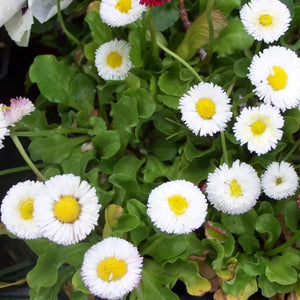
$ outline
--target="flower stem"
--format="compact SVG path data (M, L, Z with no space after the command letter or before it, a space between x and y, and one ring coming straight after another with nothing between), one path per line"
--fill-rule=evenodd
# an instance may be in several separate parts
M219 134L221 134L221 141L223 153L224 161L228 166L229 164L227 149L226 144L225 132L223 131Z
M62 29L65 34L69 39L69 40L74 42L76 44L81 48L83 48L83 46L81 42L66 28L63 18L60 6L60 0L56 0L57 12L60 25Z
M299 139L295 144L282 160L285 161L287 161L292 154L297 148L299 145Z
M41 136L45 136L57 134L62 134L77 133L88 134L89 130L90 129L82 128L58 128L54 129L48 130L37 131L15 132L11 132L12 135L17 136L24 136L28 137Z
M4 170L0 170L0 176L16 173L30 170L31 168L28 166L21 166L23 167L18 167L6 169ZM36 167L38 168L42 168L48 165L45 164L43 163L40 164L37 164Z
M191 71L191 72L195 77L198 81L202 82L203 80L203 79L188 63L175 53L167 48L158 41L157 40L157 45L165 52L176 59L178 61L182 64L189 70Z
M159 54L158 49L155 27L153 13L153 11L151 7L148 12L148 19L150 32L151 36L152 46L153 55L158 57Z
M31 169L41 181L45 181L47 180L41 173L31 160L25 151L22 144L21 143L17 136L11 134L10 136L19 152L23 158L24 160L28 165Z
M276 248L273 249L266 252L265 251L265 256L273 256L278 254L282 252L286 249L292 245L299 239L300 239L300 230L298 230L290 239Z

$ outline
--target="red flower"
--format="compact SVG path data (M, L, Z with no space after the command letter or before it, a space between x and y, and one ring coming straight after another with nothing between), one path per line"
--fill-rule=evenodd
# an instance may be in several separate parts
M140 4L143 5L145 5L149 7L155 6L164 5L164 2L170 2L170 0L140 0Z

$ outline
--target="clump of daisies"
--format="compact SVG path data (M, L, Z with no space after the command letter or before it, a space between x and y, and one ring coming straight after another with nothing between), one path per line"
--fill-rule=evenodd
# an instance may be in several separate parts
M140 4L138 0L102 0L100 4L100 16L103 22L107 24L112 27L118 27L133 23L138 19L141 18L142 14L146 9L146 7Z
M284 120L278 109L269 105L261 105L256 107L245 107L237 118L236 122L233 128L234 134L237 140L241 142L241 145L247 144L247 147L250 152L254 152L259 155L264 154L275 148L276 148L278 142L282 137L283 133L282 128L284 124Z
M85 253L81 270L81 275L84 283L95 296L107 299L120 299L135 288L140 282L143 263L143 259L140 255L137 248L129 242L123 239L115 237L109 237L94 245Z
M289 9L282 2L278 0L251 0L242 7L240 11L240 17L243 24L247 32L259 41L263 40L264 42L269 43L276 41L288 30L290 21L291 21Z
M295 52L284 47L278 46L272 46L260 52L253 57L249 70L248 76L251 82L255 87L254 91L257 96L267 104L273 105L284 111L287 109L293 108L299 105L300 101L300 87L298 79L300 76L300 60Z
M264 193L269 197L276 200L281 200L294 195L298 187L298 175L293 167L290 163L283 161L279 162L274 162L269 165L266 170L263 174L261 178L262 188Z
M55 176L46 181L44 185L43 192L38 195L38 200L35 206L34 214L43 236L58 244L65 245L75 244L84 239L97 225L101 204L99 204L95 189L90 186L89 183L72 174L64 174Z
M192 183L184 180L176 180L164 183L152 190L148 198L147 208L147 213L156 227L165 232L173 234L178 234L189 233L198 228L204 223L207 212L207 203L205 197L199 188Z
M126 78L132 66L129 53L131 48L130 44L123 40L114 39L114 40L103 44L96 50L95 57L95 63L99 76L105 80L122 80Z
M195 135L204 136L208 135L212 136L214 134L225 130L227 123L231 118L232 116L230 100L223 89L219 86L215 85L212 83L206 83L202 82L197 85L192 86L187 93L183 95L179 101L179 105L182 115L182 119L186 125Z
M26 182L21 182L11 187L8 191L5 197L2 202L1 209L1 219L8 231L12 233L16 236L23 239L35 239L41 237L40 229L34 216L34 212L36 204L38 200L38 194L42 192L43 187L43 183L39 182L29 181L24 181Z
M236 159L230 167L225 163L208 175L206 193L207 191L207 197L211 204L218 210L225 213L233 215L245 213L255 206L261 192L261 187L260 180L254 168L250 165Z

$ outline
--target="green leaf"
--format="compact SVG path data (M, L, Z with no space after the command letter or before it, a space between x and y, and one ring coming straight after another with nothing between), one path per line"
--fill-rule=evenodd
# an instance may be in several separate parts
M98 47L98 44L93 42L91 43L85 44L84 49L84 53L86 58L93 64L95 63L95 53Z
M48 137L36 138L31 142L28 148L31 154L32 159L35 161L40 159L47 163L62 163L65 159L69 157L73 149L85 142L88 138L83 136L74 138L68 138L62 135L54 135Z
M51 128L54 126L49 126L47 123L46 115L46 111L35 110L28 115L23 117L20 121L16 123L14 129L17 131L24 130L35 131L46 130Z
M159 6L153 7L153 12L154 22L156 30L161 31L163 31L170 27L174 25L174 24L179 18L179 11L177 5L172 2L168 2L170 3L166 3L162 6Z
M80 73L77 73L73 78L70 83L69 92L70 96L77 104L81 109L87 111L89 114L94 108L94 103L96 90L95 87L95 82L89 77L84 74Z
M284 218L286 226L294 232L296 232L298 229L298 224L300 217L298 205L299 204L295 201L290 201L284 206L284 210L283 215L284 213Z
M144 162L144 159L139 159L135 156L131 155L125 155L114 165L113 170L113 171L116 175L117 173L124 174L130 176L135 179L136 179L137 175L137 173Z
M161 102L168 107L173 109L178 110L179 108L179 99L181 99L177 96L161 95L157 95L157 98L159 102Z
M292 142L294 141L293 134L299 130L300 124L298 119L292 116L285 116L284 119L284 125L283 129L284 133L284 137L285 135L289 141Z
M197 254L201 253L202 248L200 240L193 233L189 234L177 235L169 235L160 233L154 235L147 239L146 243L142 247L141 251L144 256L146 254L151 256L158 262L163 264L168 262L172 263L179 259L184 259L193 254Z
M231 54L238 50L242 50L249 49L255 40L246 32L243 25L238 17L234 18L230 19L229 23L220 33L219 37L215 41L213 50L218 53L219 56L223 57Z
M186 286L188 294L200 297L207 293L211 288L211 283L207 279L202 277L199 273L199 269L196 263L191 261L186 261L178 260L173 264L168 264L164 267L167 271L175 275L180 280L184 282Z
M74 274L72 278L72 284L74 288L76 291L80 291L86 294L88 294L90 293L89 290L84 284L82 280L81 273L81 269L78 269Z
M70 89L71 83L74 78L77 74L73 68L69 66L63 61L58 62L55 56L51 55L42 55L36 57L33 63L30 68L29 73L30 78L32 82L37 83L40 91L50 102L63 104L70 107L74 108L78 110L81 108L76 101L72 97L70 93Z
M113 184L114 185L114 189L116 193L114 196L117 201L118 204L122 204L123 202L124 201L132 198L136 198L143 199L144 195L143 196L141 192L138 184L136 180L132 178L132 177L125 174L112 174L109 178L109 182Z
M95 150L91 150L86 152L82 152L80 147L78 147L74 149L69 157L63 161L61 165L62 165L65 174L66 173L71 173L75 175L80 176L82 179L85 175L86 169L88 164L91 160L96 158L96 152Z
M228 232L239 234L246 233L250 233L250 234L254 232L256 219L257 219L257 215L254 209L251 209L251 210L244 214L240 215L234 215L222 214L222 222Z
M239 243L243 248L246 254L247 253L252 253L260 248L259 241L252 235L247 233L243 233L239 236L238 241Z
M186 34L183 40L176 50L176 53L185 60L190 60L204 45L208 43L209 39L209 25L207 19L206 13L203 13L194 21L189 29ZM217 37L221 31L227 24L228 22L224 15L218 10L212 10L211 13L214 31L214 37Z
M142 55L142 40L146 38L142 36L143 31L142 28L138 27L130 30L128 36L128 41L131 45L132 46L130 50L130 58L135 67L139 67L140 68L144 66L144 63Z
M241 267L237 267L235 271L235 275L234 278L228 281L226 281L222 283L222 288L226 294L232 295L236 295L246 288L246 283L248 282L249 278L249 276L245 273Z
M290 251L287 251L281 255L283 256L277 256L269 262L266 268L266 272L265 274L269 281L277 283L283 285L288 285L296 283L298 279L298 272L300 265L300 258L297 254Z
M138 217L130 214L124 214L118 219L117 223L112 226L113 232L117 232L124 233L129 232L137 228L140 223L140 221Z
M268 250L272 248L280 235L281 231L280 223L279 220L272 215L270 214L263 214L259 216L258 217L255 223L255 230L260 233L264 233L263 234L267 233L267 238L265 242L265 250Z
M138 246L140 243L148 237L151 231L151 226L147 225L143 222L141 222L135 229L130 232L130 237L134 245Z
M183 81L179 78L179 74L181 70L181 65L180 67L179 63L175 63L168 71L163 72L160 76L158 81L158 85L161 91L168 95L175 96L182 96L189 88L189 81L185 82Z
M102 159L106 159L110 158L118 152L121 146L120 137L118 132L117 131L109 130L99 130L97 134L94 138L93 141L93 145L101 155Z
M113 34L111 28L106 24L102 22L99 13L94 11L90 11L85 17L85 22L87 22L90 28L94 41L100 45L104 43L108 42L113 39Z
M249 58L245 57L239 59L234 63L233 68L234 74L241 78L247 78L248 72L249 74L248 67L250 66L251 60Z
M229 0L225 1L221 0L215 0L214 3L213 8L219 10L227 17L233 9L240 8L241 2L241 0ZM209 0L204 0L200 2L200 10L203 11L206 9Z
M150 146L152 146L151 149L156 156L156 157L162 161L166 161L174 159L174 158L177 153L177 148L174 143L164 139L158 139L154 141L154 143Z
M145 258L144 261L143 268L142 277L140 285L143 290L139 299L144 300L150 299L161 300L179 300L179 298L176 294L171 291L171 288L175 285L176 281L176 276L175 275L164 270L156 261Z

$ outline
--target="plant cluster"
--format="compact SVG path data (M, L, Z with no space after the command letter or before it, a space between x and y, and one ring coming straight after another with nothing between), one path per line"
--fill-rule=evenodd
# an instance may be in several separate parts
M55 299L62 288L71 300L90 299L91 295L111 299L180 299L172 290L178 280L184 283L189 295L200 296L210 292L217 299L247 299L259 290L267 298L280 294L290 294L291 299L300 298L300 240L298 194L300 104L300 0L170 0L146 0L58 1L52 5L46 15L39 1L20 1L14 15L4 20L3 15L10 5L0 8L0 25L5 25L10 36L21 45L27 45L29 37L55 49L61 55L37 55L28 72L27 89L37 86L40 93L34 102L22 97L11 99L11 106L0 105L0 149L4 139L10 137L28 165L37 176L37 181L23 181L11 187L1 205L3 233L23 239L38 256L36 265L26 276L31 299ZM21 33L16 25L27 13L41 22L28 23ZM19 137L31 140L28 149L24 149ZM12 170L2 170L0 174L24 170L23 166Z

